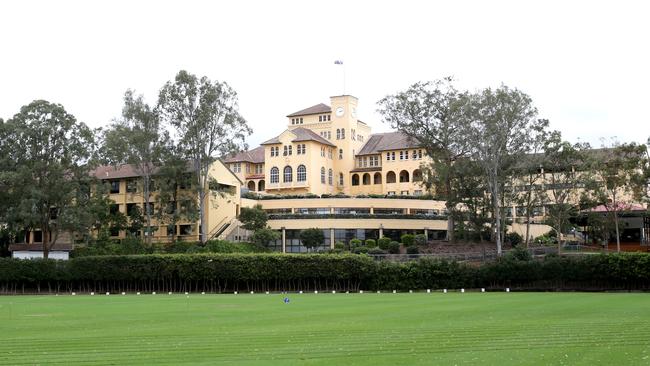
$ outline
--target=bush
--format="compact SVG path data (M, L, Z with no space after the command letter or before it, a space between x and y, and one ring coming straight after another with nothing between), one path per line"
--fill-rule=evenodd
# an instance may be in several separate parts
M334 249L344 251L342 250L346 250L346 245L342 242L338 241L340 242L336 242L334 246Z
M374 239L366 239L365 242L365 246L369 248L372 248L377 247L377 243L376 242Z
M358 246L353 249L352 252L356 254L366 254L369 252L369 248L368 248L364 246Z
M419 254L419 250L417 246L409 246L407 247L406 248L406 253L409 254Z
M322 245L324 242L324 234L322 229L314 228L305 229L300 231L299 235L301 243L309 250Z
M377 247L373 247L368 249L368 254L373 255L385 255L389 253L385 250L381 249Z
M512 247L516 247L523 242L523 237L519 234L515 232L510 232L506 234L505 238L505 242L510 244Z
M379 238L377 242L379 248L383 249L384 250L389 250L391 241L391 239L387 237L381 237L383 238Z
M542 235L537 237L533 240L534 243L538 245L549 246L556 244L556 240L554 236L552 236L547 233L547 234Z
M260 247L264 247L268 245L272 242L280 239L281 235L278 231L267 228L255 230L250 239Z
M400 252L400 243L396 241L390 241L390 242L388 246L388 252L391 254L399 254Z
M360 247L361 247L362 243L363 242L359 239L351 239L349 242L349 247L351 251L354 251L355 248Z
M417 245L421 246L422 245L426 245L428 241L426 235L422 234L416 234L414 240L414 244Z
M182 241L177 241L167 244L165 247L165 252L168 253L178 253L178 254L182 253L186 253L188 250L193 244L193 243L186 242Z
M263 246L261 246L255 243L248 243L244 242L240 243L236 243L223 240L213 240L207 242L205 246L206 251L212 253L258 253L269 252L269 249Z
M415 239L414 235L410 234L405 234L401 236L401 243L408 247L413 245L415 241Z
M532 260L532 256L530 252L524 248L519 247L515 247L515 248L511 250L507 253L506 257L510 259L522 261L528 261Z

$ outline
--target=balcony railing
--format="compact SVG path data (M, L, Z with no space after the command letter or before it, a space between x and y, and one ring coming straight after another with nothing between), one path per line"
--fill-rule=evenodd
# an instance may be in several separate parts
M293 181L291 182L290 182L268 183L266 187L267 190L272 189L285 189L300 188L304 188L309 187L309 182L307 181Z

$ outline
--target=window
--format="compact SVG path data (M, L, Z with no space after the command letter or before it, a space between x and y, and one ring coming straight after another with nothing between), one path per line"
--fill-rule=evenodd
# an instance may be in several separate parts
M362 157L358 157L357 160L357 166L360 167L362 166Z
M362 178L362 181L363 185L370 185L371 183L371 177L369 173L365 173Z
M126 191L129 193L133 193L137 192L137 181L134 179L129 179L131 180L127 180L126 187Z
M386 176L386 183L396 183L396 175L393 171L389 171Z
M399 157L400 161L403 160L404 160L404 151L400 151L399 153Z
M390 152L387 152L386 155L386 160L389 161L390 161Z
M306 154L306 144L298 144L297 147L297 155L302 155Z
M321 156L324 157L325 157L325 147L321 147Z
M409 151L407 150L408 151L404 151L404 153L405 159L403 160L408 160L409 156Z
M126 206L127 216L131 217L132 216L136 216L139 214L140 210L137 204L133 203L128 203Z
M279 181L279 170L277 167L273 167L270 171L270 183L278 183Z
M333 185L333 173L332 169L329 169L328 172L328 181L329 185Z
M356 133L355 129L351 129L351 138L352 140L356 140Z
M363 162L363 166L364 168L367 167L367 157L363 157L362 162Z
M358 186L359 184L359 176L357 174L353 174L351 178L351 182L352 186Z
M289 166L285 166L284 168L283 175L283 182L292 182L292 168Z
M345 138L345 129L341 129L341 139L344 140Z
M241 163L235 163L231 165L232 171L235 173L241 173Z
M262 164L258 164L256 165L255 166L255 174L262 174L263 172L263 166Z
M110 192L111 194L120 193L120 182L118 181L110 181Z
M117 204L111 204L109 207L109 212L111 215L118 214L116 213L120 212L119 205Z
M396 192L394 191L388 191L388 196L395 196L396 194ZM375 213L377 213L377 209L375 209Z
M331 120L331 116L329 115L319 115L319 122L326 122Z
M381 173L377 172L374 175L373 183L376 184L381 184L382 182L382 178Z
M250 175L251 169L252 164L245 164L246 168L246 172L248 175L249 173Z
M341 149L339 149L339 159L342 160L343 158L343 150Z
M339 173L339 185L342 186L344 185L344 178L343 173Z
M331 159L332 159L333 152L332 148L329 148L328 151L328 158Z
M402 183L409 182L409 172L405 170L402 170L399 174L399 182Z
M286 156L291 156L292 154L292 145L285 145L283 149L284 149L283 155Z
M192 235L193 233L193 229L192 225L179 225L179 229L180 233L181 236L188 235Z
M303 165L299 165L297 169L297 181L300 182L305 182L306 180L306 167Z
M379 163L379 156L370 156L369 159L369 166L372 167L376 167L380 166Z
M395 152L391 152L391 160L394 161L396 160Z
M323 166L321 169L321 183L324 184L326 183L326 170Z
M279 147L275 146L276 147L271 147L271 157L278 156L279 156Z
M331 131L327 131L327 139L331 140Z
M401 190L401 195L406 196L410 195L409 194L409 191L407 190L403 190L402 192Z
M337 129L336 132L336 138L337 140L341 139L341 133L340 129Z

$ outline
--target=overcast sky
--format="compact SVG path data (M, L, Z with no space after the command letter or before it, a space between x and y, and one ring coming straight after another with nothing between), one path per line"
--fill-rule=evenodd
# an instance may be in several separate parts
M286 126L285 115L318 103L329 103L329 96L343 93L343 67L334 65L335 59L344 61L346 77L345 92L359 98L358 116L378 132L389 130L376 112L376 102L384 96L407 88L411 83L453 75L459 88L473 90L503 83L529 93L543 116L570 141L584 140L598 146L602 137L617 136L619 140L645 142L650 135L650 19L650 2L542 1L324 1L4 1L0 2L0 117L7 119L32 100L39 99L60 103L80 120L93 127L103 127L120 114L124 91L130 87L154 104L160 87L180 69L228 83L239 93L240 111L255 131L248 141L251 147L280 133Z

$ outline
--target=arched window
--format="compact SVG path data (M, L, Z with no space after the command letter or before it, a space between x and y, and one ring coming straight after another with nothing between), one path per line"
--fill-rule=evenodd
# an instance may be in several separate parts
M359 178L358 174L353 174L351 178L352 184L352 186L358 186L359 184Z
M255 191L255 189L256 185L254 181L249 181L247 185L248 189L251 191Z
M323 166L321 169L321 183L324 184L326 183L326 170Z
M343 173L339 173L339 185L342 186L344 185L344 178Z
M341 131L342 130L338 129L336 131L336 138L338 141L341 137Z
M423 180L422 173L420 169L417 169L413 171L413 173L412 178L413 182L420 182Z
M396 175L393 171L389 171L386 176L386 183L396 183Z
M343 158L343 149L339 149L339 159L342 160Z
M409 175L408 171L404 170L403 169L400 173L399 178L400 183L405 182L409 182Z
M270 171L270 181L273 185L273 183L278 183L279 181L279 170L277 167L273 167Z
M264 191L265 189L265 182L264 180L260 180L258 183L258 191Z
M382 178L381 173L378 172L374 174L374 184L381 184L382 182Z
M285 166L284 169L284 177L283 182L292 182L292 170L291 166Z
M298 182L302 182L306 181L306 167L303 165L299 165L297 169L297 180Z
M333 185L333 173L332 169L329 169L328 172L328 181L329 185Z
M363 185L370 185L371 183L371 178L369 173L365 173L362 179Z

